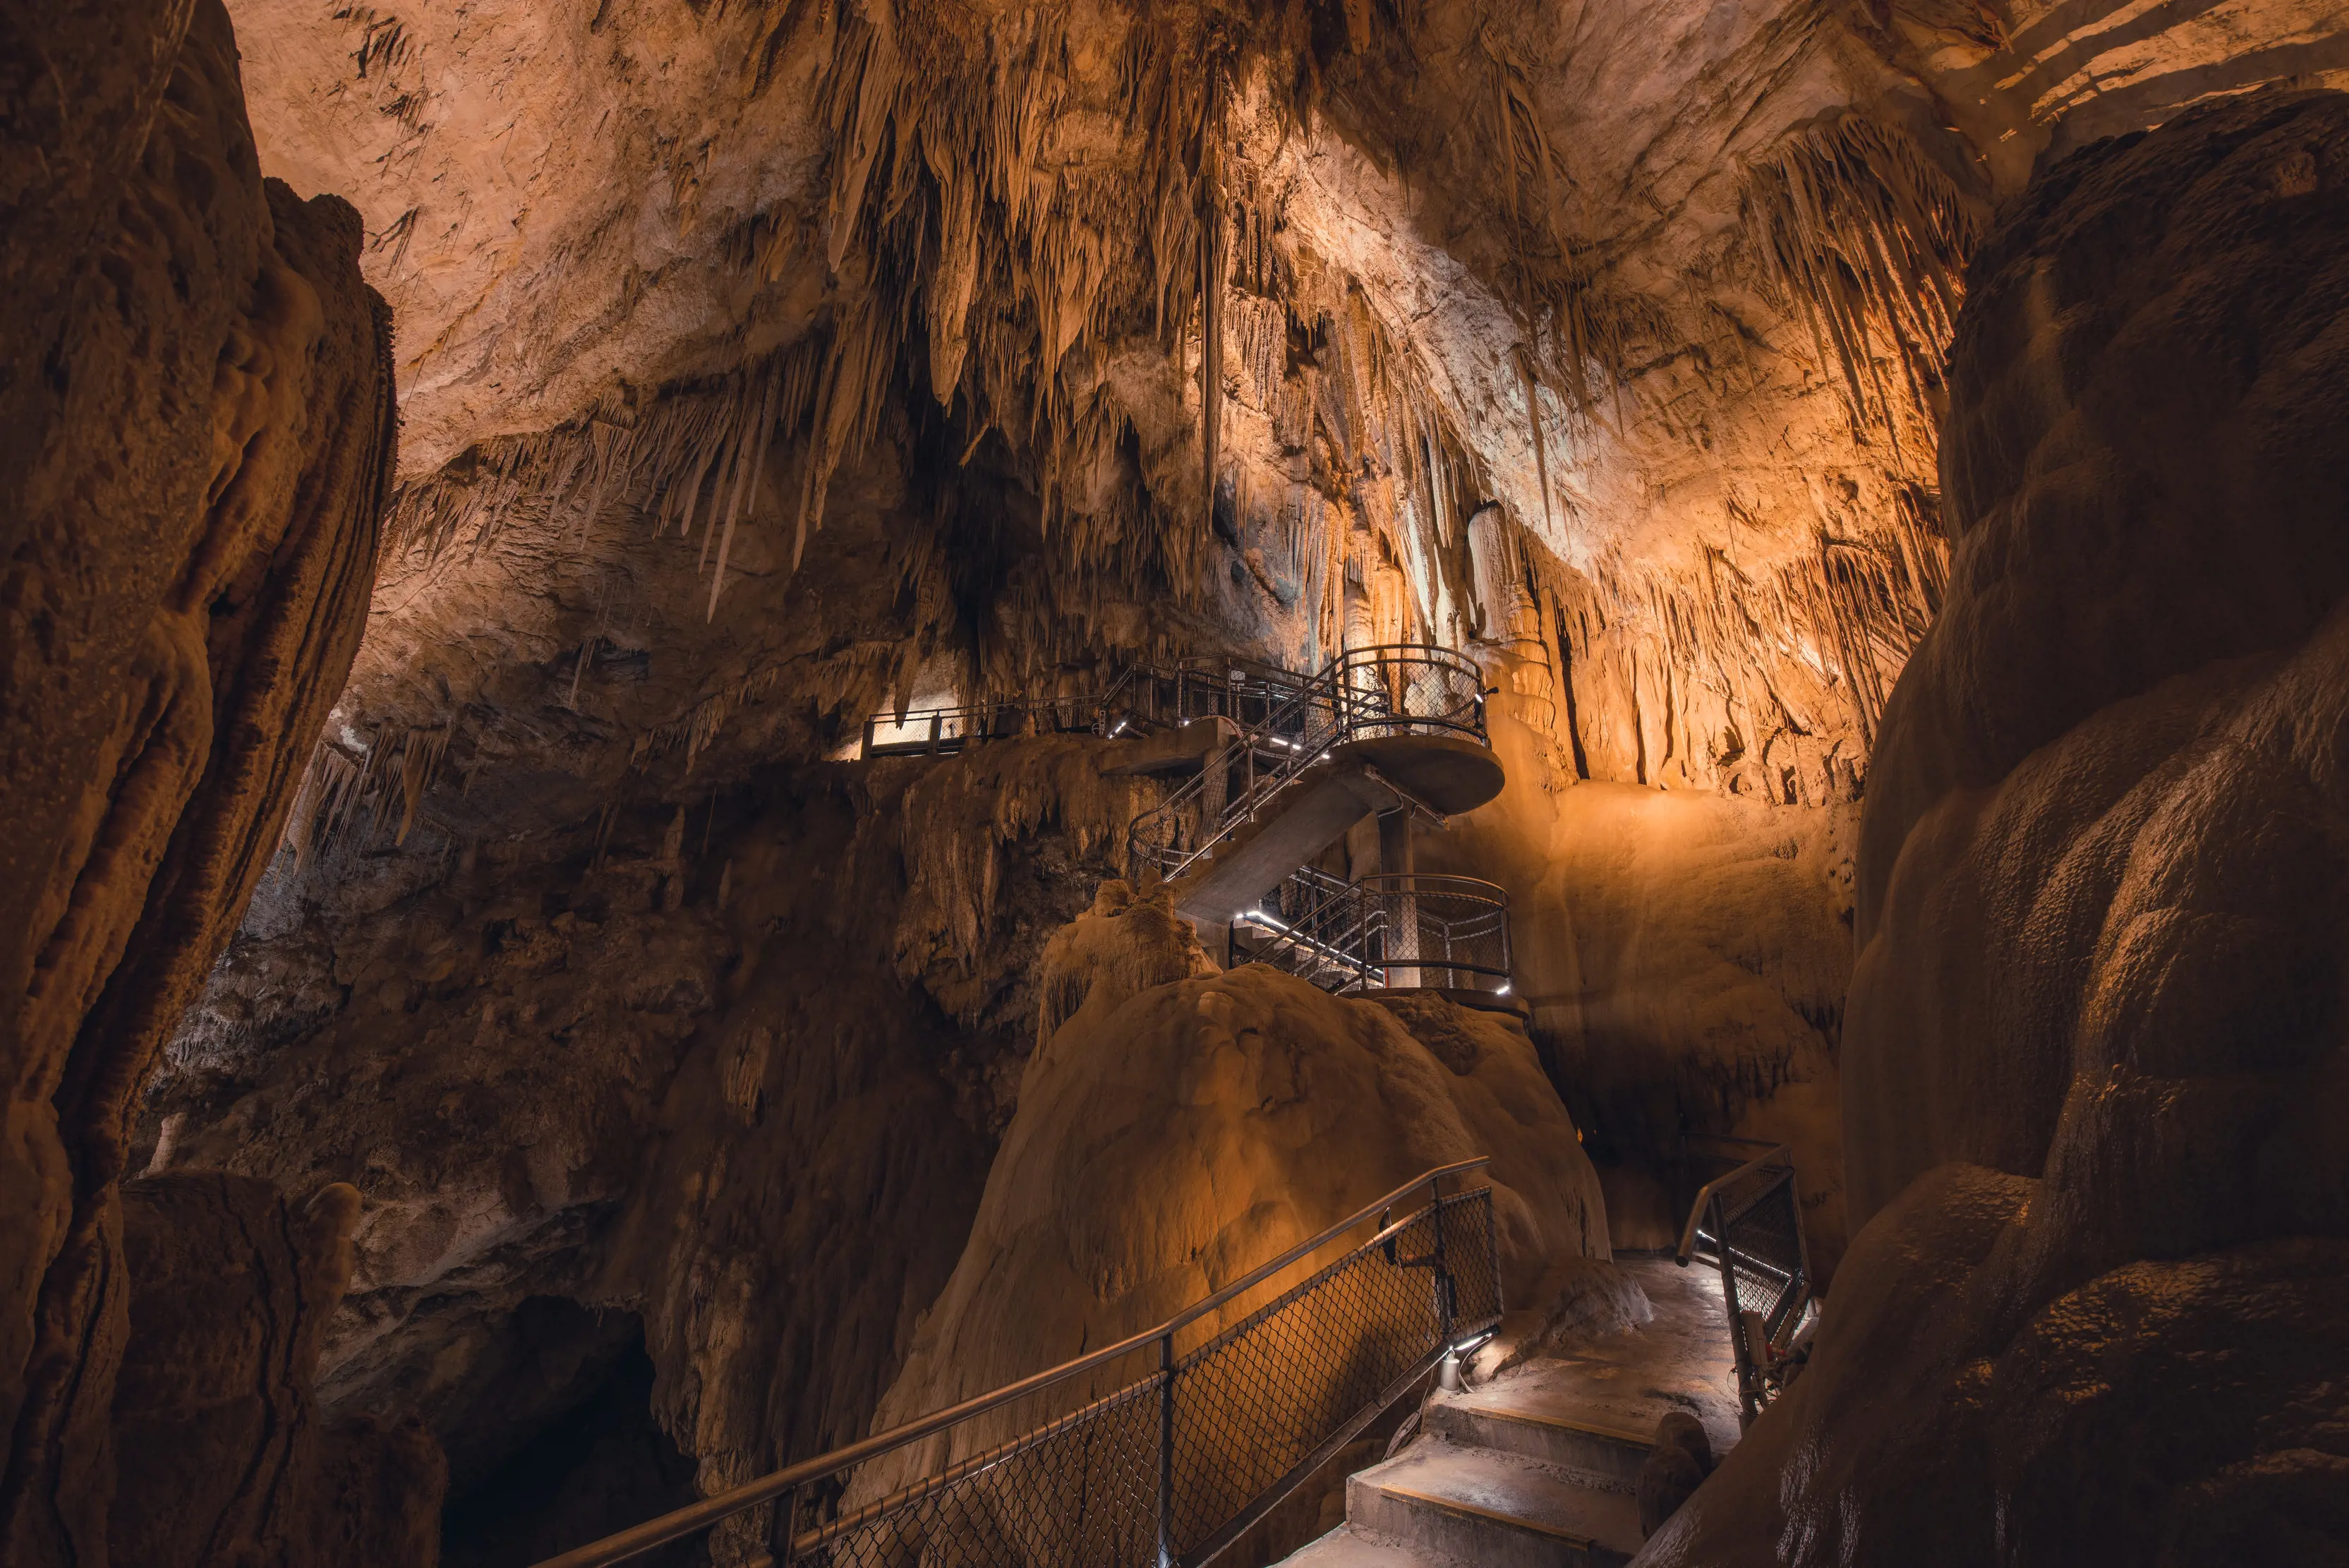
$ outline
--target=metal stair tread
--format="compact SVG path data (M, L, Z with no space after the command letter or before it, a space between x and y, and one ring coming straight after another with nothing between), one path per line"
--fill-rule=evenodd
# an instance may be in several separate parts
M1593 1481L1503 1450L1467 1447L1424 1438L1399 1456L1354 1477L1354 1483L1410 1502L1578 1545L1592 1546L1630 1556L1641 1545L1636 1501L1625 1492L1603 1490Z

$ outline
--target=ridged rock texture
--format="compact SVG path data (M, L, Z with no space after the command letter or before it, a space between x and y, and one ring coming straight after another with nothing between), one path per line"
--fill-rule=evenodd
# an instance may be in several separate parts
M1858 962L1846 1019L1846 1163L1857 1233L1830 1301L1814 1366L1641 1560L1647 1563L2147 1564L2337 1560L2349 1547L2349 1162L2338 1132L2349 1106L2342 995L2349 817L2340 745L2349 711L2349 516L2337 479L2349 421L2349 98L2285 92L2195 109L2155 131L2089 147L2048 171L1976 258L1954 352L1943 471L1959 534L1949 602L1889 705L1859 855Z
M358 275L361 222L339 199L304 202L261 174L245 117L228 18L215 0L194 4L6 7L0 19L8 103L0 204L0 755L9 808L0 827L0 1051L7 1095L0 1148L0 1430L9 1434L0 1495L0 1554L12 1563L104 1563L114 1477L109 1407L143 1306L120 1197L132 1120L149 1072L244 910L360 639L395 454L388 313ZM203 1552L201 1538L142 1560L239 1562L251 1516L239 1514ZM272 1397L304 1400L301 1356L280 1346L258 1375L285 1383ZM155 1530L179 1507L167 1476L140 1503ZM143 1418L133 1380L120 1415Z

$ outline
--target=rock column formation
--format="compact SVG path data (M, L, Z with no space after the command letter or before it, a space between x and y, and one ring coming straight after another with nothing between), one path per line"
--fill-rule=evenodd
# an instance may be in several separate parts
M1863 826L1856 970L1845 1033L1846 1137L1853 1238L1808 1371L1642 1559L1643 1563L2153 1564L2338 1560L2349 1472L2349 1160L2339 1135L2349 1104L2343 1012L2349 877L2349 513L2339 481L2349 412L2349 97L2279 92L2198 109L2153 132L2091 146L2046 173L1976 258L1953 355L1942 472L1958 537L1946 609L1910 662L1887 711Z
M133 1313L120 1200L129 1119L156 1055L243 914L361 637L396 440L388 311L358 275L358 215L331 197L305 203L258 171L228 18L217 0L0 6L0 761L9 808L0 830L0 1062L7 1094L0 1155L0 1429L9 1433L0 1495L0 1556L11 1563L106 1563L112 1401ZM234 1539L150 1560L213 1561Z

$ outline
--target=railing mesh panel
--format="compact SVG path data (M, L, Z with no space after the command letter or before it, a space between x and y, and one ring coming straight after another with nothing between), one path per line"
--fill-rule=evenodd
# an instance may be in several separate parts
M1796 1185L1789 1170L1766 1188L1740 1200L1746 1205L1741 1214L1725 1202L1723 1210L1736 1215L1725 1224L1736 1294L1735 1310L1761 1313L1770 1337L1775 1338L1800 1301L1803 1266Z
M879 1515L802 1550L793 1561L828 1568L1087 1568L1095 1564L1154 1563L1160 1442L1158 1382L1154 1377L977 1459L978 1469L940 1486L917 1485L878 1505Z
M1033 1431L967 1457L821 1526L802 1517L796 1562L833 1568L1146 1568L1160 1563L1162 1465L1165 1466L1165 1547L1172 1562L1191 1561L1332 1438L1373 1414L1456 1338L1497 1323L1501 1308L1490 1189L1447 1196L1406 1220L1388 1244L1351 1251L1179 1356L1169 1374L1155 1371ZM1170 1414L1172 1449L1161 1446Z
M1308 1457L1356 1413L1381 1406L1394 1383L1412 1373L1453 1332L1472 1332L1499 1315L1488 1244L1489 1189L1443 1199L1444 1256L1458 1310L1447 1315L1433 1260L1438 1231L1435 1210L1413 1219L1395 1238L1394 1262L1381 1250L1353 1253L1183 1358L1175 1376L1174 1533L1177 1554L1188 1554Z
M1698 1210L1697 1251L1720 1267L1743 1413L1750 1422L1777 1393L1789 1375L1785 1358L1811 1293L1801 1220L1799 1189L1793 1166L1783 1151L1739 1168L1713 1185Z

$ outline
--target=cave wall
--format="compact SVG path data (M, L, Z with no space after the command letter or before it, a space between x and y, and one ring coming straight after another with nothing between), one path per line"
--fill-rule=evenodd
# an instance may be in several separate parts
M1858 961L1845 1021L1846 1153L1855 1235L1809 1370L1646 1555L1656 1563L2245 1563L2337 1556L2344 1548L2343 1286L2349 1279L2341 1153L2343 820L2337 758L2344 689L2343 504L2333 479L2349 427L2341 234L2349 219L2349 97L2281 91L2193 109L2150 133L2093 145L2050 170L1977 257L1955 350L1944 471L1960 533L1948 608L1910 664L1889 710L1858 856Z
M131 1116L158 1053L238 920L277 836L310 747L360 639L380 517L395 462L388 314L358 274L359 219L332 197L307 202L262 176L248 129L229 21L218 4L10 10L0 28L11 64L5 221L0 221L0 318L11 347L0 463L0 528L6 532L6 680L0 691L9 806L0 858L12 895L0 908L0 1028L9 1085L0 1185L0 1421L10 1432L0 1527L10 1560L104 1562L112 1483L107 1414L137 1312L119 1196Z
M267 1182L210 1171L135 1179L122 1188L123 1253L129 1282L128 1331L115 1391L116 1489L106 1549L119 1562L206 1565L348 1563L357 1568L408 1568L437 1560L444 1462L440 1448L414 1419L326 1418L313 1395L322 1336L346 1289L358 1194L346 1184L324 1187L297 1209Z
M1310 665L1343 639L1425 636L1527 670L1509 797L1432 852L1512 887L1547 1058L1593 1139L1648 1154L1688 1126L1795 1141L1824 1258L1841 1243L1840 1043L1853 824L1895 723L1885 697L1949 588L1938 356L1988 211L2085 126L2129 130L2204 93L2333 67L2338 28L2271 0L2127 13L2122 5L1427 5L1405 47L1335 21L1232 92L1220 192L1190 190L1196 160L1122 119L1136 7L1081 5L1000 78L982 47L993 10L890 5L682 7L628 0L561 16L502 0L318 15L295 0L237 0L270 168L358 203L365 274L399 304L409 441L373 631L310 773L268 895L176 1044L134 1163L258 1172L296 1195L334 1179L361 1186L354 1294L323 1351L333 1407L422 1410L446 1441L543 1296L643 1313L657 1415L711 1488L860 1430L960 1247L978 1181L1016 1104L1032 992L1013 977L1115 859L1116 802L998 815L1093 787L983 775L948 800L893 784L747 782L765 763L813 760L941 667L957 692L1091 689L1120 658L1235 649ZM1182 121L1203 84L1187 69L1269 11L1159 6L1198 29L1146 59ZM2004 1147L1936 1090L1868 1080L1945 1150ZM1656 1237L1659 1179L1627 1158L1606 1173L1623 1239ZM905 1237L882 1255L841 1240L875 1191ZM1870 1149L1860 1219L1890 1196L1917 1156ZM1226 245L1218 320L1191 298L1203 234ZM1220 404L1218 462L1199 450L1203 378ZM1818 223L1792 217L1799 181L1817 180ZM1319 72L1322 96L1292 118L1294 78ZM956 826L987 846L977 861L939 850ZM478 1485L490 1451L451 1457Z
M2144 10L2096 4L1439 4L1405 9L1084 4L1030 26L990 6L677 7L620 0L581 16L437 0L320 20L296 0L241 0L266 155L299 184L347 191L367 214L366 269L413 322L401 370L411 438L376 633L342 701L330 770L472 834L557 828L618 797L689 803L772 754L815 756L936 670L952 695L1092 690L1121 659L1232 649L1309 667L1345 639L1502 644L1547 672L1537 791L1570 825L1525 824L1459 865L1516 887L1543 984L1554 1057L1598 1085L1578 1106L1651 1153L1683 1127L1798 1137L1825 1236L1838 1174L1835 1074L1850 834L1893 682L1945 593L1940 362L1968 251L2040 155L2207 95L2340 67L2341 26L2279 0ZM1558 787L1569 779L1688 794L1637 812ZM1182 139L1226 68L1214 160ZM1224 247L1215 311L1199 296L1210 240ZM1703 894L1716 874L1747 887L1733 909ZM1199 435L1214 383L1215 476Z
M1036 1036L1039 951L1123 857L1123 829L1151 786L1102 774L1102 742L1045 738L1002 742L955 757L772 770L690 809L601 811L567 829L469 844L430 810L402 844L396 803L302 861L282 851L248 921L170 1050L147 1106L141 1148L160 1173L212 1167L265 1179L290 1192L345 1180L360 1190L349 1294L324 1337L322 1391L334 1417L417 1413L448 1451L453 1506L481 1511L518 1455L560 1421L567 1390L607 1351L595 1324L632 1320L656 1375L647 1408L704 1491L861 1436L925 1309L952 1270ZM585 1540L604 1515L558 1508L544 1528Z

